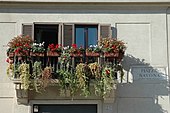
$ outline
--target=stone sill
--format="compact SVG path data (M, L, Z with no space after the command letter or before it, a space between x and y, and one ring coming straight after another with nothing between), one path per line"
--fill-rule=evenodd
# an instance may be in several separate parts
M11 80L15 85L16 95L18 104L28 104L30 99L48 99L47 95L45 94L40 94L40 95L34 91L26 90L23 89L21 85L21 80L19 79L11 79ZM103 100L104 103L114 103L114 101L116 97L116 87L115 85L115 89L113 89L109 95L105 98L100 97L93 95L92 95L88 97L82 97L79 95L75 95L75 100L79 100L83 99L88 100L94 99ZM52 88L53 86L56 87L58 82L59 82L58 79L51 79L50 82L48 90L48 93L53 93L53 90L49 89ZM56 96L52 98L55 99L61 99L59 100L66 99L70 99L73 98L69 95L63 97L62 95L61 97L58 95L59 96L55 95ZM93 80L92 83L89 85L92 86L93 84ZM53 97L49 98L50 99Z

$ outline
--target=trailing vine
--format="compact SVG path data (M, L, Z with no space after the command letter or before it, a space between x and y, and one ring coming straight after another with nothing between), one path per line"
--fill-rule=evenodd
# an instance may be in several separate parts
M9 64L8 68L7 69L7 74L10 78L13 77L14 77L14 64Z
M57 72L59 75L59 79L60 93L61 95L65 94L66 95L68 89L70 91L70 95L73 97L75 94L77 90L77 82L76 77L73 71L72 67L70 67L70 61L71 59L70 54L64 52L61 56L60 61L60 68Z
M44 68L44 70L42 72L42 78L40 80L42 83L42 87L45 88L47 87L50 81L48 80L51 79L52 75L52 67L48 67Z
M85 64L81 63L77 65L76 68L76 73L75 73L78 80L78 87L81 88L82 92L82 96L83 95L86 97L90 95L89 85L90 81L91 72L90 69L87 64Z
M40 92L40 91L42 88L42 84L40 80L40 78L42 75L42 63L37 61L35 62L34 62L32 76L31 75L32 79L32 87L37 91L35 92Z
M110 94L110 92L113 88L114 80L114 76L113 78L114 74L114 69L111 67L107 65L104 67L103 68L101 72L101 76L96 78L95 79L96 83L94 84L95 92L96 95L101 96L104 98L105 98L105 97L109 92Z
M30 80L31 74L29 72L29 64L23 63L19 66L18 70L20 75L21 82L24 90L28 90L30 86L31 81Z

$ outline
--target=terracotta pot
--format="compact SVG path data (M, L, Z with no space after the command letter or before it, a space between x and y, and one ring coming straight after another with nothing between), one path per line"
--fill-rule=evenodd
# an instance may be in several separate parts
M48 51L47 54L47 56L60 56L60 53L56 52L54 52Z
M24 53L20 53L22 52L18 53L15 53L15 56L19 56L17 57L22 56L29 56L29 53L28 52Z
M44 55L44 53L31 52L30 51L30 56L38 56L43 57Z
M86 56L97 57L101 56L100 55L99 53L91 52L86 52Z
M117 58L119 55L118 51L117 53L104 53L104 56L107 57L113 57Z

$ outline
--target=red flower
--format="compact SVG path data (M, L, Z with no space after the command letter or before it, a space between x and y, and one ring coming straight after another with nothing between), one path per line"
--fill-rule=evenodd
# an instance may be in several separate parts
M6 62L9 63L9 58L8 59L7 57Z
M50 50L55 48L55 45L53 44L49 44L48 48L50 49Z
M77 48L77 45L76 44L72 44L73 49L74 48Z
M105 71L107 75L110 74L110 70L105 70Z
M114 49L117 47L114 45L111 47Z
M55 48L58 49L59 47L59 45L57 43Z
M19 53L21 50L21 48L17 48L15 51L15 53Z
M18 46L17 47L21 45L18 43L14 46Z
M25 47L29 47L29 46L26 42Z

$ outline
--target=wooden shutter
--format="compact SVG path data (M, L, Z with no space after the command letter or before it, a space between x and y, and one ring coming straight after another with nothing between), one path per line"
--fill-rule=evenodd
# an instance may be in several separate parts
M24 35L28 35L33 38L33 24L22 24L22 34Z
M64 24L63 26L63 30L62 41L62 45L65 46L71 46L74 42L74 24Z
M98 33L99 37L100 38L111 38L112 37L111 34L111 25L109 24L99 24L99 29L98 27L99 31L99 35Z

